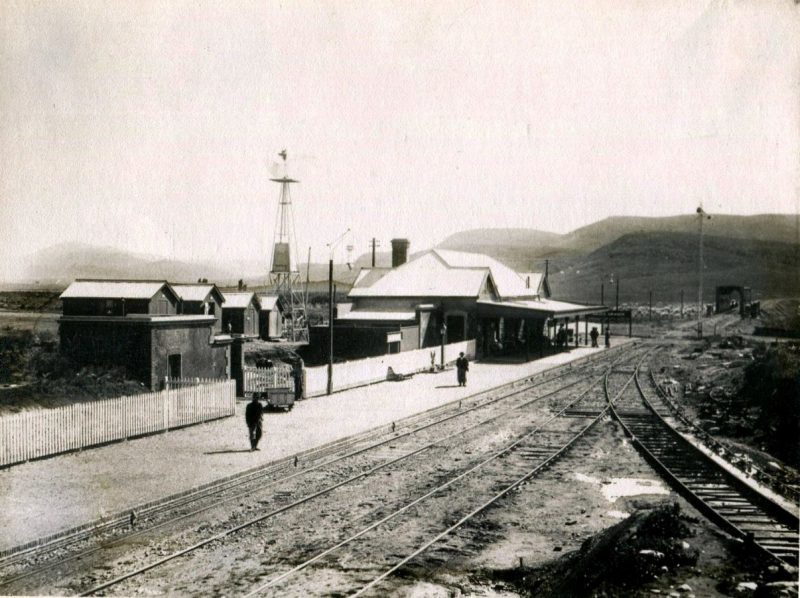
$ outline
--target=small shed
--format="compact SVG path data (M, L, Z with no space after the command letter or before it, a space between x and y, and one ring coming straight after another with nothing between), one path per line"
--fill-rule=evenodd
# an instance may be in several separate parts
M124 316L132 314L167 315L174 315L178 313L179 295L168 282L155 280L120 280L76 279L61 295L64 316Z
M228 378L230 374L230 337L214 334L215 317L209 314L181 314L179 293L166 281L96 280L83 280L74 281L61 295L63 314L59 321L60 348L63 352L82 365L101 365L125 368L130 376L140 380L153 390L160 388L165 378Z
M220 332L222 328L222 308L225 298L219 289L215 284L203 283L193 284L173 283L172 287L180 297L180 313L188 315L213 315L216 321L214 328L215 332Z
M249 336L259 336L259 320L260 304L255 292L227 292L223 295L225 299L222 305L222 331Z
M285 306L283 300L277 295L259 295L258 298L260 304L259 323L260 335L263 340L276 339L282 337L284 329Z

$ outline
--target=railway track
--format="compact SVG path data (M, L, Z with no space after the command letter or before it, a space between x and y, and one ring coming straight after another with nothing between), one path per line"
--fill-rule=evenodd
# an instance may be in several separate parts
M636 447L677 492L724 530L752 545L756 550L794 566L798 566L798 517L759 492L706 455L665 421L670 411L653 386L652 376L647 376L644 384L637 374L634 385L611 409L612 414L620 423Z
M157 533L176 526L179 522L192 520L224 505L275 488L280 484L382 449L405 438L418 437L456 421L467 421L461 432L485 425L502 416L580 384L581 375L575 380L573 365L502 386L407 419L391 427L393 431L383 430L340 441L303 455L301 463L291 459L235 477L167 505L153 517L155 521L144 530L123 530L122 534L85 547L79 544L90 542L90 531L72 542L78 547L70 551L68 540L36 551L32 550L18 558L27 558L40 564L22 568L0 581L0 590L4 591L36 587L37 576L56 575L63 577L88 568L92 561L100 562L114 559L116 554L133 544L144 544ZM590 368L604 369L610 361L620 358L616 350L587 361ZM525 394L560 382L557 388L533 399L525 398ZM434 447L442 438L438 438L412 454ZM492 408L500 409L500 413L485 418L485 413ZM46 558L48 550L57 554L57 558ZM384 467L394 461L383 459ZM506 405L513 399L518 399L516 404ZM472 417L478 422L467 422Z
M526 484L564 455L606 414L610 404L633 380L633 375L623 374L625 379L614 392L609 390L609 378L613 370L609 369L597 382L602 383L601 390L594 386L567 403L548 418L532 429L527 430L512 441L466 470L448 479L431 490L396 508L381 518L358 530L337 543L262 583L245 594L246 598L263 594L288 595L287 581L345 549L351 554L348 560L375 558L380 549L380 538L376 538L373 532L390 524L393 528L384 532L403 538L402 517L407 515L416 516L413 510L428 501L436 500L458 504L457 499L475 487L463 484L478 476L488 479L484 494L468 501L461 509L454 509L454 522L412 548L399 561L394 554L388 560L396 561L379 575L366 577L357 570L349 581L350 587L336 590L344 592L357 588L353 596L365 595L377 591L382 582L480 514ZM296 581L301 589L311 585L312 581L307 578Z
M444 475L426 476L409 489L411 495L399 500L374 480L365 485L354 483L364 480L363 476L356 476L337 487L337 492L351 493L329 497L329 501L307 512L312 521L304 520L304 514L294 514L301 524L295 527L284 527L281 521L266 521L298 506L299 502L237 526L151 565L159 568L157 576L144 579L150 566L111 580L84 592L85 595L109 591L131 593L141 588L158 592L216 593L225 592L243 593L242 581L264 576L262 570L236 572L237 580L226 580L219 585L195 579L192 572L202 567L203 562L222 563L238 550L237 541L244 543L248 529L251 537L290 535L292 547L301 554L322 543L333 542L329 548L293 567L283 562L294 557L270 545L270 579L250 592L283 595L299 587L299 595L305 595L306 580L301 578L290 588L284 587L288 579L313 573L311 566L346 547L348 555L360 554L363 562L373 562L379 552L370 543L375 531L391 534L393 540L415 538L415 534L395 531L398 524L413 524L419 516L419 510L432 500L445 501L447 512L464 512L461 522L449 527L445 535L510 492L521 486L565 453L607 412L609 369L579 394L566 393L557 404L551 402L552 412L532 426L519 421L513 440L487 455L478 455L469 463L461 467L446 468ZM463 433L455 433L449 438L436 441L437 445L449 444L451 456L469 454L473 450L463 450L468 441ZM316 533L316 523L334 515L341 526L330 531L335 538L305 538ZM415 472L427 462L406 462L404 457L395 459L386 475L400 475L404 472ZM463 491L463 483L485 483L484 493L477 497ZM377 493L382 496L371 496L371 502L380 505L365 511L354 504L353 495L362 500ZM356 574L356 579L348 579L344 591L367 585L371 582ZM355 524L357 530L344 540L336 543L335 539ZM208 547L194 560L171 561L179 557L196 558L191 554L201 547ZM622 389L633 382L631 374L622 374ZM489 496L489 501L475 509L476 500ZM462 499L467 504L455 506ZM186 584L191 584L191 590L185 590Z

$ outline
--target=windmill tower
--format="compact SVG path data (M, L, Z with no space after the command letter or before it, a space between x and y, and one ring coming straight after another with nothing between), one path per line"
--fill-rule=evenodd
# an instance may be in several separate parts
M271 181L279 183L281 188L274 235L274 242L270 268L269 285L286 303L289 308L286 323L287 336L292 342L309 342L309 333L304 294L301 286L299 268L295 261L296 249L296 240L294 228L294 218L291 201L290 186L300 181L287 177L285 167L288 152L284 150L278 154L284 161L284 176L280 178L272 178Z

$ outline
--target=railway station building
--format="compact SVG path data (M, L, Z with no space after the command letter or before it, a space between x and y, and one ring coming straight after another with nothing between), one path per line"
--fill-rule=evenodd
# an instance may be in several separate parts
M360 270L345 303L338 304L334 324L334 354L341 358L356 358L436 346L442 344L474 339L478 358L498 357L533 358L551 350L561 325L570 328L571 343L587 342L590 316L597 317L607 310L603 307L551 299L547 272L517 272L487 255L439 249L426 251L406 262L408 241L393 240L393 267ZM323 327L312 329L312 345L326 346L327 332Z

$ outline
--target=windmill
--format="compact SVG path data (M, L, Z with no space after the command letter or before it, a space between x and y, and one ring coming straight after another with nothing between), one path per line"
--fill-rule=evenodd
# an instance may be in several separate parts
M302 289L299 269L296 261L297 250L290 187L300 181L287 177L286 170L287 153L285 149L278 154L284 162L284 175L280 178L271 178L270 180L280 184L280 191L269 277L269 287L284 300L289 309L286 324L287 335L290 341L308 343L309 335L305 297Z

